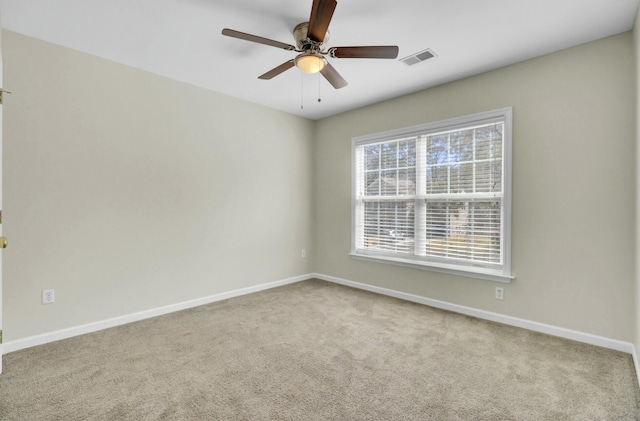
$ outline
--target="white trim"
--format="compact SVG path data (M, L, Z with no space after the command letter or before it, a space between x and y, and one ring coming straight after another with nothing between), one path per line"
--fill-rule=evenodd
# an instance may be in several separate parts
M450 132L462 128L472 128L493 122L495 119L504 117L506 113L510 114L513 107L505 107L503 108L437 121L376 133L358 136L353 138L353 142L357 142L361 144L370 144L381 143L391 138L405 139L410 137L436 133L441 131Z
M334 283L401 299L474 317L534 331L627 353L632 354L637 376L640 376L640 363L634 345L630 343L577 331L508 316L406 293L318 273L312 273L249 287L153 309L74 327L16 340L1 345L5 354L40 345L138 321L219 301L315 278Z
M510 283L516 276L506 276L496 271L492 273L481 268L474 268L474 271L470 270L464 270L466 267L458 267L452 266L448 267L444 264L438 264L434 262L422 262L416 259L403 259L400 257L396 257L376 255L367 255L353 252L349 255L355 259L378 263L383 263L423 270L468 277L473 278L504 283Z
M408 127L354 137L351 141L351 181L352 185L351 202L351 255L355 258L383 263L387 263L486 280L509 283L514 277L511 272L511 228L512 172L513 107L507 107L499 109ZM393 143L411 139L416 141L416 177L425 170L419 163L427 164L418 153L420 141L424 141L427 135L450 133L460 129L471 129L498 122L504 124L502 143L502 194L482 193L428 195L418 191L411 195L365 196L362 186L364 169L362 147L389 142ZM465 201L472 201L499 197L501 202L500 247L501 258L499 264L490 264L486 262L472 262L461 259L442 264L437 257L419 252L419 240L414 243L414 253L389 256L382 251L366 248L363 242L365 229L363 225L364 203L368 201L377 202L413 201L417 210L420 200L444 200L451 197ZM416 239L424 235L421 231L426 229L417 216L414 221L414 230ZM422 184L417 184L418 190Z
M640 362L638 358L636 346L632 345L633 349L632 355L636 372L636 377L639 385L640 387Z
M178 303L104 320L64 329L33 336L8 342L2 344L4 354L36 346L93 332L175 312L228 299L310 279L314 277L311 273L286 279L253 286Z
M626 342L550 325L504 315L446 302L380 287L321 274L314 274L315 278L396 298L454 312L467 315L481 319L488 320L537 332L598 346L605 348L632 354L636 363L636 373L640 373L633 344Z
M506 199L502 201L503 217L503 239L506 240L504 247L503 272L506 276L512 276L511 259L512 235L512 204L513 200L512 183L512 165L513 159L512 155L513 141L513 109L510 107L504 110L505 125L504 131L508 139L503 140L503 194Z

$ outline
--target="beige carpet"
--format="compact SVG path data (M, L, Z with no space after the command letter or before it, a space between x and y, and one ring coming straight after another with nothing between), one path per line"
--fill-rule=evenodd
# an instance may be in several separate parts
M351 420L640 420L639 393L631 355L505 326L320 281L312 280L5 355L5 373L0 376L0 420Z

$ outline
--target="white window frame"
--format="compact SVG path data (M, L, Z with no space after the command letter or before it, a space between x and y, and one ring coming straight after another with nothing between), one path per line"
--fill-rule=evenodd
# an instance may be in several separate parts
M499 109L395 130L352 138L352 242L350 255L357 259L381 263L386 263L475 278L507 283L514 279L511 273L511 214L512 180L512 107ZM357 148L365 145L433 134L459 129L463 129L498 122L504 123L503 140L503 154L502 158L503 190L501 219L502 223L501 231L502 263L500 268L488 268L444 263L436 260L413 259L413 255L385 253L366 250L362 247L358 247L357 238L358 221L360 217L358 194L357 153Z

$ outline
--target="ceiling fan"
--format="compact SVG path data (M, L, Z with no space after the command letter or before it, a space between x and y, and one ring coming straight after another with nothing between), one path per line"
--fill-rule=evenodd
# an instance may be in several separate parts
M311 14L308 22L299 23L293 30L293 36L296 42L296 46L254 35L226 28L221 31L223 35L300 53L299 55L259 76L259 79L270 79L295 66L307 73L321 73L335 89L340 89L348 84L329 62L324 57L328 56L334 58L360 58L383 59L395 59L398 54L398 46L370 46L332 47L327 49L326 44L328 42L329 34L328 28L337 4L337 0L313 0Z

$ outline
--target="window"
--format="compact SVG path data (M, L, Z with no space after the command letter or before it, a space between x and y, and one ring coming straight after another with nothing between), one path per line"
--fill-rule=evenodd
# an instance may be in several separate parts
M506 108L489 112L372 135L353 138L353 212L352 255L357 258L369 259L506 282L510 280L511 108Z

